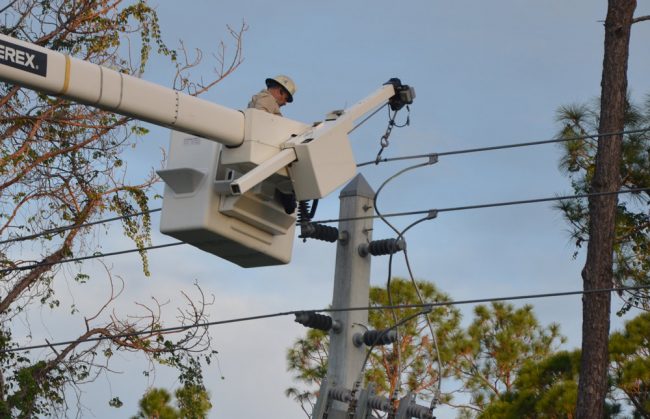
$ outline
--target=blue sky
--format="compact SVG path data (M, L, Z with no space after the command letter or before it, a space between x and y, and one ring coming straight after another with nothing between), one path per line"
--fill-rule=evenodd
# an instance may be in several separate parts
M600 89L605 1L582 0L514 1L382 1L333 1L322 3L301 1L177 2L158 0L157 5L164 38L173 46L180 38L190 47L214 52L220 40L227 41L226 24L237 28L243 20L250 27L244 36L244 64L203 98L237 109L244 108L251 95L262 89L264 78L284 72L299 84L294 103L282 108L286 117L306 122L320 120L328 111L351 105L394 76L415 87L417 96L410 113L411 126L394 130L385 157L427 153L551 138L556 134L555 111L560 105L592 100ZM433 281L456 300L580 289L583 254L575 260L567 226L551 204L531 205L440 214L437 219L423 223L408 234L409 253L416 277ZM182 304L179 288L191 291L194 280L215 297L211 320L325 306L331 301L335 248L327 243L295 240L293 262L287 266L245 270L188 246L155 251L150 254L152 278L143 277L136 256L124 256L107 261L126 283L119 310L135 309L133 301L146 301L153 295L170 302L167 320L175 325L173 307ZM558 169L559 147L550 145L441 158L439 163L410 173L389 184L378 202L384 213L543 197L572 193L567 180ZM289 317L213 328L213 347L219 351L220 372L213 366L206 370L206 379L213 396L212 418L303 418L305 413L282 393L292 382L285 370L284 352L304 330ZM174 388L175 376L162 368L151 378L143 377L144 361L129 354L118 354L116 368L122 373L88 387L82 401L97 417L115 417L116 412L107 406L108 394L118 396L126 403L117 416L132 415L147 385ZM532 301L542 323L558 322L568 339L567 347L580 346L581 305L579 296ZM628 86L637 100L650 91L650 57L647 53L650 22L633 27ZM148 168L160 166L160 148L168 144L168 131L154 127L127 161L134 177ZM382 112L351 136L357 161L373 160L387 120ZM106 288L100 284L77 290L70 284L59 284L80 306L103 297ZM366 167L361 171L374 188L409 162ZM67 317L46 331L51 340L65 340L74 335L83 322ZM173 71L163 60L153 60L144 78L169 86ZM133 247L115 228L96 240L106 252ZM317 219L338 217L337 191L320 203ZM373 260L371 284L386 283L386 258ZM389 238L390 231L375 221L374 239ZM641 1L636 15L650 14L650 4ZM395 275L406 276L406 268L400 261L394 267ZM393 219L398 228L410 224L414 219ZM173 241L157 233L153 244ZM197 69L209 78L209 65ZM442 410L438 417L452 417L451 412ZM465 321L472 317L468 306Z

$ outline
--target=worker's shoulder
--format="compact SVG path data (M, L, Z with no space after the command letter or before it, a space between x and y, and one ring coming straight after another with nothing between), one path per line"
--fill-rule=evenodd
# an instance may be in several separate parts
M271 93L266 89L262 90L253 96L252 100L262 100L270 98L273 99L273 97Z
M278 115L282 115L281 114L279 107L275 99L271 93L267 90L262 90L251 98L251 100L248 105L249 108L253 108L266 111L267 112Z

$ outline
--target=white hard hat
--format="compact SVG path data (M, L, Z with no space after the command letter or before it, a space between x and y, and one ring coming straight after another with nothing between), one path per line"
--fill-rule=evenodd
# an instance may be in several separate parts
M297 89L295 84L291 78L285 75L279 75L272 78L268 78L265 80L267 87L271 87L272 85L276 84L282 87L288 94L288 98L287 102L293 102L293 96Z

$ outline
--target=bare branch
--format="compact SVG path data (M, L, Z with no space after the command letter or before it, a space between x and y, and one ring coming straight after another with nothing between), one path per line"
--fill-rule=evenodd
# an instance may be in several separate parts
M650 20L650 15L646 15L648 16L643 16L637 17L632 19L632 24L638 23L643 21L647 21Z

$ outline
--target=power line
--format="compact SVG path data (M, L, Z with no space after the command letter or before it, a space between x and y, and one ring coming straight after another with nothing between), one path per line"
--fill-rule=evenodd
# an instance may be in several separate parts
M356 165L361 167L373 164L395 161L416 159L455 155L500 150L514 148L533 146L548 144L582 140L593 138L597 138L618 135L624 135L648 132L650 131L650 127L641 129L629 130L611 133L593 134L564 138L556 138L547 140L523 142L503 145L490 146L477 148L464 149L438 153L431 153L388 158L364 162Z
M362 167L368 165L394 161L427 158L431 159L443 156L455 155L498 150L520 147L532 146L555 143L596 138L607 136L632 134L637 133L649 132L650 128L622 131L614 133L594 134L559 139L525 142L510 144L458 150L436 153L431 153L387 158L360 163L356 167ZM77 226L73 225L65 226L47 230L29 235L17 237L0 241L0 245L15 242L34 239L45 235L56 234L69 230L77 228L82 228L115 221L127 218L134 217L161 211L163 208L156 208L150 210L96 221L83 224ZM386 216L412 215L413 213L401 213L398 215L388 215ZM421 214L425 212L417 212L414 214ZM379 108L373 114L377 112L383 108Z
M165 244L139 248L138 248L106 253L98 253L91 255L81 257L59 260L61 261L45 262L41 262L29 265L10 268L0 269L0 275L17 271L29 270L45 266L50 266L72 262L76 262L99 258L121 255L125 254L159 249L181 245L186 244L183 242L174 242Z
M53 228L29 235L17 237L0 241L0 245L15 242L30 240L47 235L51 235L56 234L70 230L79 228L79 229L96 225L103 224L123 219L145 215L160 211L162 210L162 207L145 211L99 220L77 225L71 225Z
M481 209L535 203L585 198L595 196L600 196L643 192L650 191L650 188L638 188L628 190L613 192L603 192L544 198L473 205L436 209L432 209L382 214L383 218L412 215L418 215L427 214L426 220L436 218L437 214L443 212L450 212L474 209ZM126 250L106 253L101 253L75 258L52 262L41 262L24 266L0 269L0 275L12 272L19 271L28 270L44 266L49 266L66 263L119 255L143 251L153 250L185 244L184 242L175 242L166 244ZM355 217L314 221L323 224L344 221L360 220L374 218L380 218L379 214L373 216Z
M512 296L437 302L428 303L359 307L314 309L310 310L296 310L244 317L208 322L138 331L108 336L102 336L92 337L80 340L73 340L4 349L0 350L0 353L7 353L69 345L75 343L93 342L114 339L133 337L142 335L184 331L189 329L207 327L265 319L294 315L303 312L319 312L328 313L350 311L370 311L404 309L421 309L425 310L438 307L476 304L533 299L548 298L614 292L618 292L650 289L650 285L638 286L582 290L535 294L528 294Z
M379 215L350 218L344 218L320 220L313 222L324 224L345 221L349 221L385 217L383 218L413 215L420 215L427 214L428 219L436 218L438 213L459 211L475 209L481 209L497 207L518 205L536 203L577 199L599 196L614 195L644 192L650 191L650 188L636 188L626 190L610 192L599 192L562 196L512 201L452 207L439 209L433 209L410 211L391 213Z

